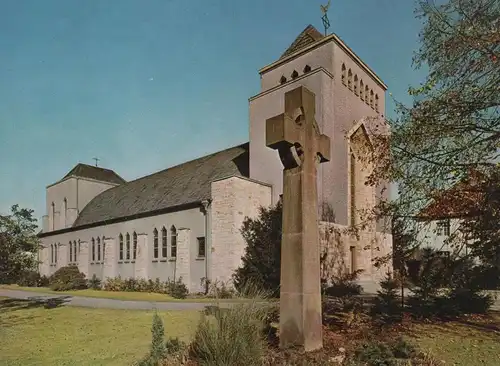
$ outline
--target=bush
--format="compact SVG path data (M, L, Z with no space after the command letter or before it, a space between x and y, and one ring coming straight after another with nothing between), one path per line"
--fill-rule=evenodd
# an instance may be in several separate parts
M108 278L104 281L103 288L104 290L109 291L124 291L125 286L124 285L124 280L119 276L117 277L112 278Z
M266 323L270 308L261 304L263 298L255 296L250 302L232 306L226 309L215 306L211 316L203 315L197 329L189 350L191 358L201 365L211 366L226 365L261 365L263 355L266 349L265 333Z
M402 306L397 294L397 290L399 286L398 282L393 279L389 272L386 277L380 284L382 289L377 292L377 297L371 310L371 314L384 323L392 323L401 321L402 317Z
M344 297L360 295L363 288L358 284L356 282L360 273L362 273L362 270L358 270L353 272L347 272L343 271L331 276L329 279L324 279L322 289L323 293L328 296L338 297L340 298Z
M88 288L90 288L94 290L100 290L101 288L101 280L95 275L97 274L93 274L92 278L88 281Z
M45 287L49 285L49 280L47 276L40 276L39 272L35 271L26 271L22 273L21 273L20 277L17 283L19 286L32 287Z
M394 366L401 365L401 360L412 360L418 355L415 347L401 338L400 338L395 341L386 343L387 342L374 341L363 343L360 347L355 350L353 359L351 360L360 364L368 366Z
M268 292L270 291L274 297L279 297L280 277L281 249L282 225L282 206L279 201L276 206L269 208L260 208L258 217L253 219L247 217L244 221L241 232L246 244L245 253L242 259L242 266L237 269L233 276L233 280L236 290L240 291L249 283L258 286Z
M182 282L182 278L179 278L177 281L169 280L166 281L166 292L173 297L179 299L185 299L187 296L189 292L186 285Z
M222 299L229 299L235 297L235 291L227 284L221 281L211 281L204 278L202 281L202 286L208 288L207 297L211 298Z
M87 289L87 282L83 273L79 272L78 267L74 265L71 265L59 268L49 279L49 286L51 290L58 291L62 291L83 289Z

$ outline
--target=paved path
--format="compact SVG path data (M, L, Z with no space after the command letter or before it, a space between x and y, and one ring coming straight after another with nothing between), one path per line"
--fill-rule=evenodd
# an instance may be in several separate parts
M149 310L153 309L164 310L202 310L207 306L213 305L211 303L181 302L160 302L134 301L85 297L66 295L61 295L38 293L25 291L15 290L0 289L0 297L5 297L22 299L45 300L51 298L59 298L63 301L64 305L83 307L120 309L137 310Z

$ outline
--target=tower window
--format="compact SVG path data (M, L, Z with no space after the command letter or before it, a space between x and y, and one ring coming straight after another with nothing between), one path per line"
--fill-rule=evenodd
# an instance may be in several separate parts
M292 79L296 79L299 75L297 71L295 70L294 70L291 75Z
M130 260L130 237L129 233L126 233L126 260Z
M287 82L287 78L284 76L282 76L280 80L280 84L283 84Z
M135 231L133 234L133 259L135 260L137 256L137 235Z
M124 249L123 236L120 232L119 237L119 259L121 262L124 258Z
M162 229L162 256L163 258L167 258L168 251L167 244L167 230L164 226Z
M360 82L360 98L363 102L364 100L364 85L362 79Z
M341 75L342 84L345 85L346 85L346 69L345 64L342 64Z
M303 72L306 73L310 72L311 71L311 67L308 65L307 64L304 68Z
M205 257L206 253L206 246L205 237L199 237L197 238L198 244L198 257Z
M368 106L369 104L369 87L367 86L365 86L365 102Z
M358 90L358 78L356 74L354 77L354 92L357 97L359 95Z
M376 112L379 112L379 98L377 93L375 96L375 108Z
M374 108L374 93L372 89L370 92L370 105L373 110Z
M348 86L349 90L352 90L352 73L351 69L349 69L348 74Z

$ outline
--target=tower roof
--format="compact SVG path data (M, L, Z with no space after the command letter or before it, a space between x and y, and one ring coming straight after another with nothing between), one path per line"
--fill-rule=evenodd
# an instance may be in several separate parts
M127 182L116 173L112 170L80 163L64 176L63 180L72 176L82 177L115 184L122 184Z
M293 42L281 56L280 59L282 59L316 42L324 37L315 27L309 24L297 37Z

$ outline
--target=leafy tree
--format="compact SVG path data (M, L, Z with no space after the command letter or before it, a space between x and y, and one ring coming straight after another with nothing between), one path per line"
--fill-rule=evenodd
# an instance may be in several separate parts
M17 282L22 276L24 272L36 270L38 262L37 257L37 253L39 241L35 233L37 227L35 218L33 218L33 210L23 208L19 208L19 205L12 206L10 215L0 215L0 281L8 283L12 283Z
M238 290L242 290L250 283L263 289L270 292L275 296L279 295L280 277L281 249L282 221L282 205L279 201L275 206L268 208L261 208L258 217L254 219L250 218L245 218L241 231L242 235L246 243L245 255L242 259L242 266L236 270L233 277L235 286Z

